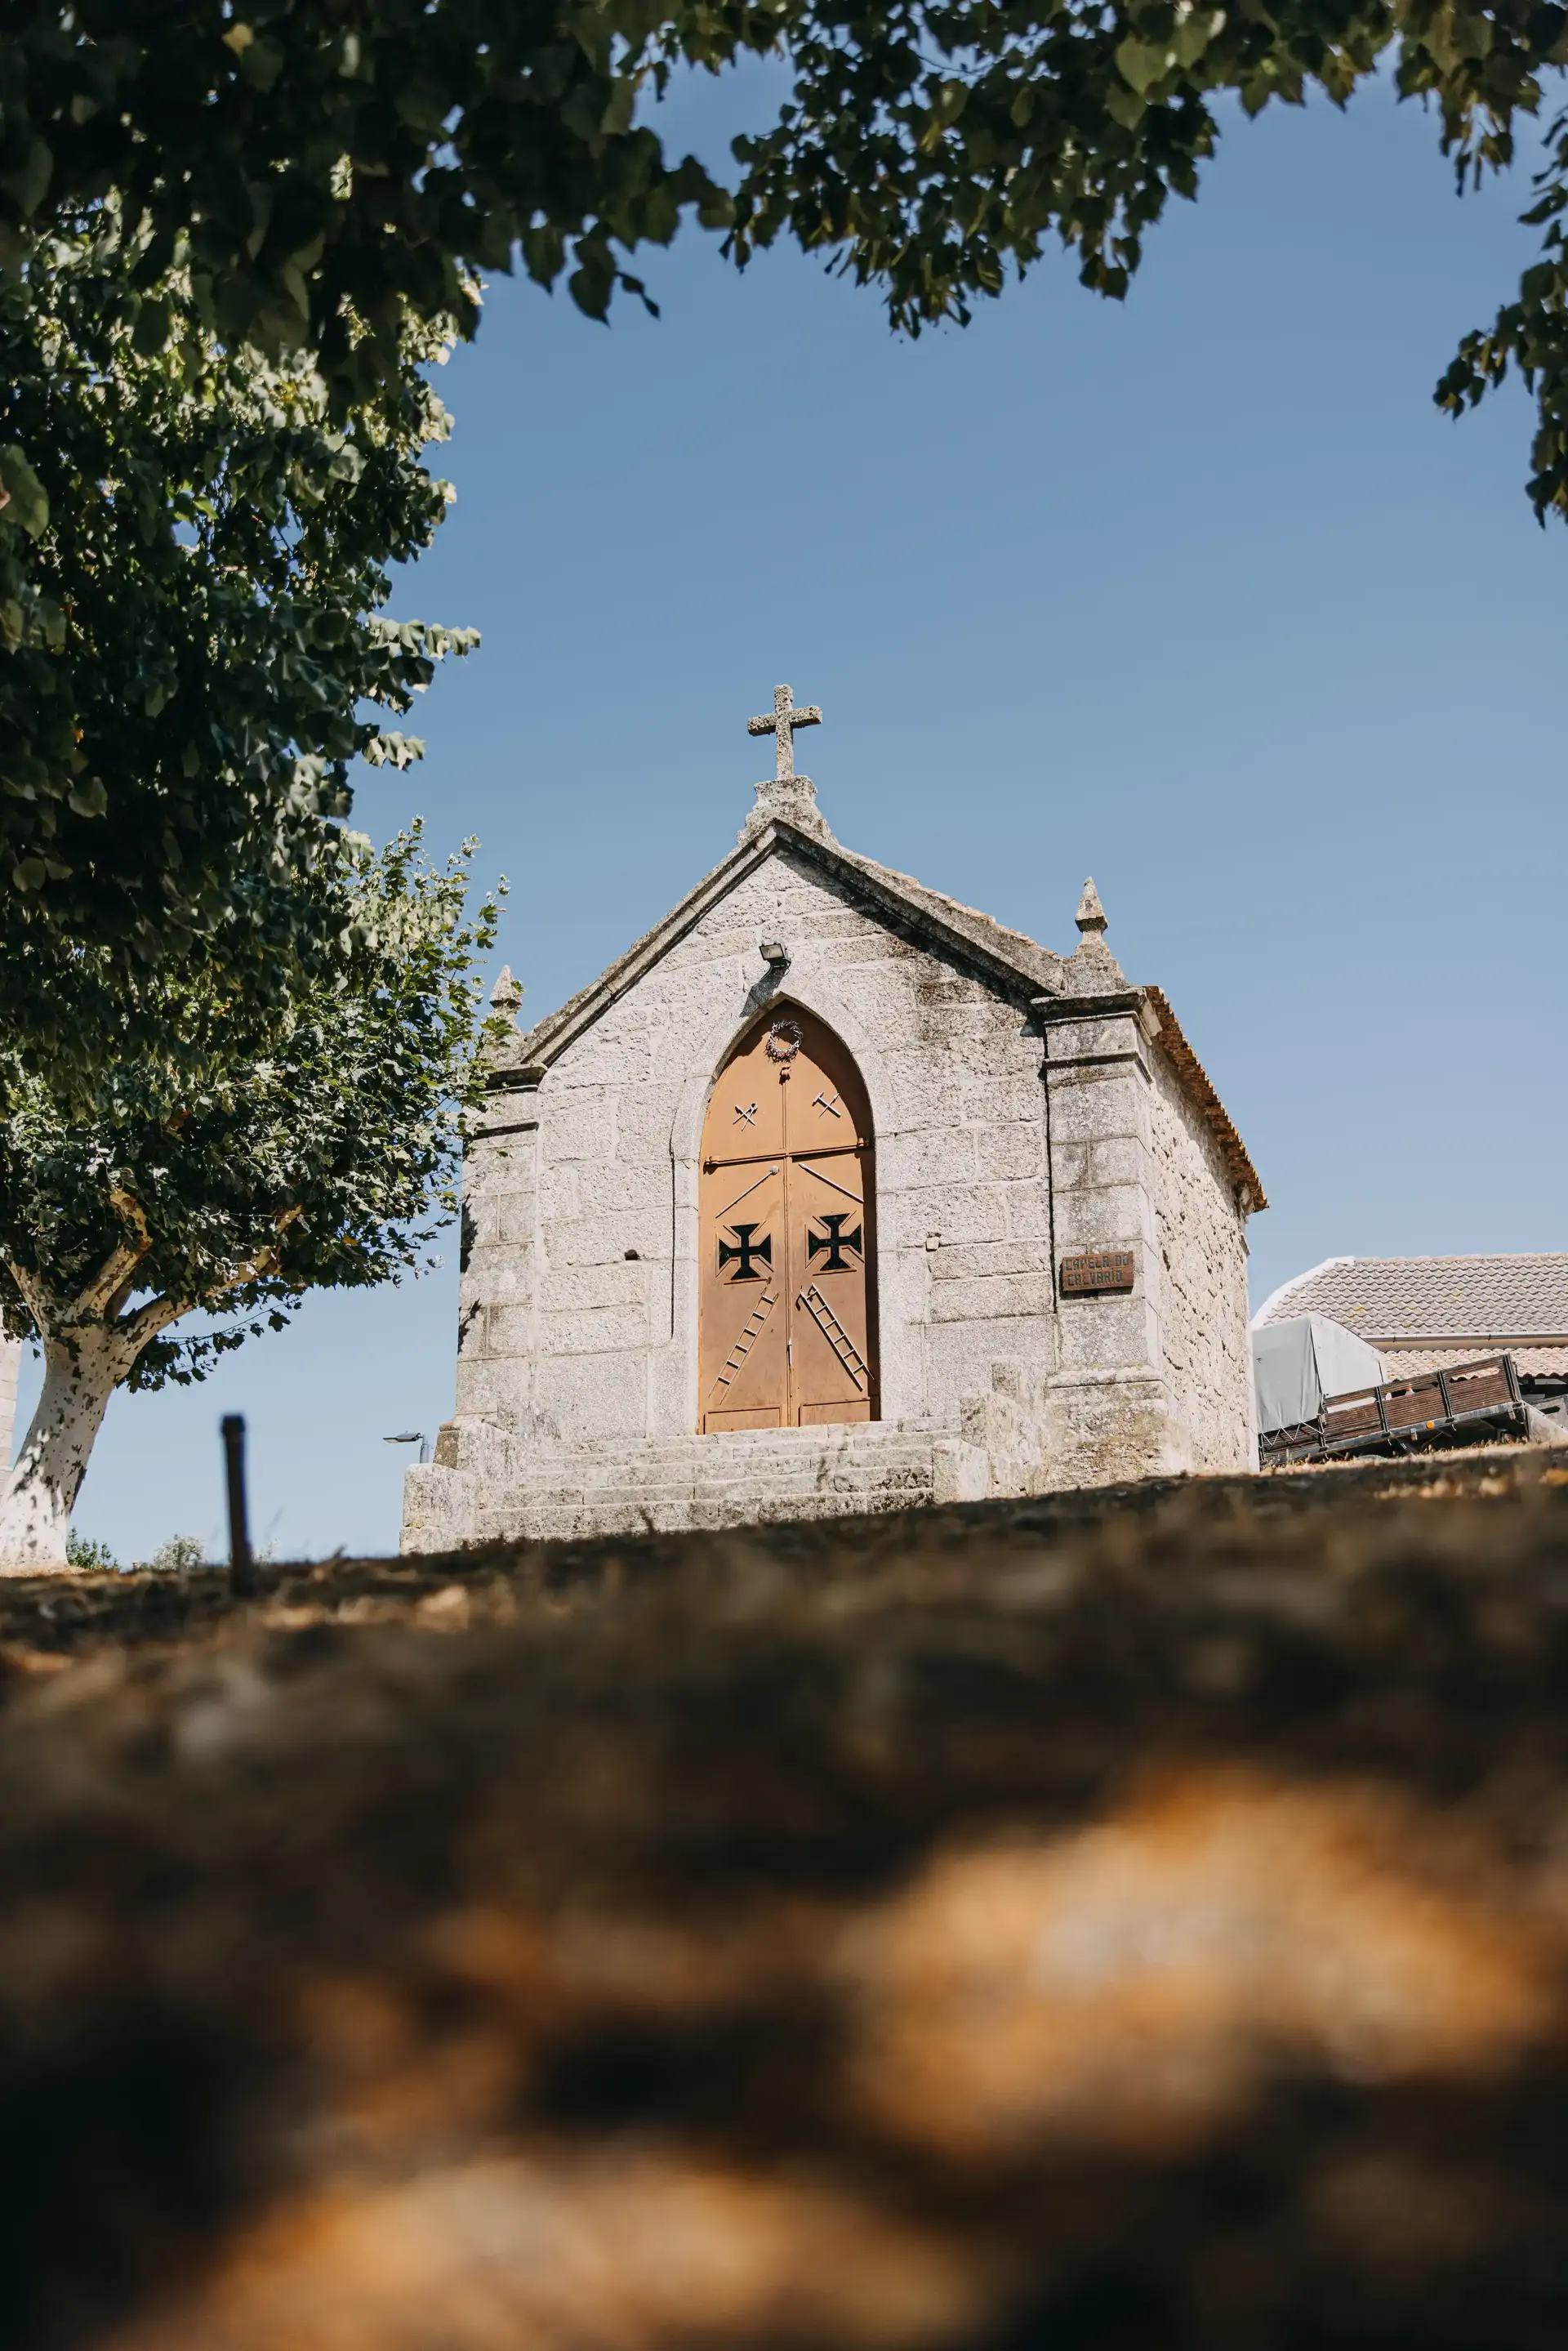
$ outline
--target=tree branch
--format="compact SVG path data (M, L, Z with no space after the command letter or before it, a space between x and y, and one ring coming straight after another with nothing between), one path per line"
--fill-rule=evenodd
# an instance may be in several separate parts
M104 1281L118 1261L131 1258L128 1248L116 1252L84 1299L99 1296L99 1311L113 1322L118 1334L123 1337L130 1363L161 1330L192 1310L196 1301L164 1295L148 1301L123 1322L115 1320L127 1297L135 1270L152 1246L143 1213L131 1196L117 1187L111 1194L119 1212L136 1226L147 1240L121 1276L118 1296L102 1297ZM280 1266L282 1236L304 1214L301 1207L294 1206L276 1219L277 1242L239 1267L215 1295L219 1297L275 1273ZM28 1298L29 1311L36 1312Z
M296 1205L283 1212L276 1221L277 1240L256 1257L236 1269L219 1294L225 1295L232 1290L275 1274L280 1270L283 1238L286 1231L303 1214L302 1207Z
M109 1203L123 1224L130 1226L136 1241L120 1243L93 1279L79 1294L67 1321L112 1320L130 1293L136 1271L153 1248L145 1215L139 1204L124 1187L111 1182L109 1191Z
M159 1297L146 1302L130 1317L117 1327L132 1351L131 1362L163 1328L192 1310L192 1303L169 1297Z
M47 1303L43 1290L33 1275L9 1256L3 1260L36 1327L41 1339L53 1335L51 1321L46 1310Z

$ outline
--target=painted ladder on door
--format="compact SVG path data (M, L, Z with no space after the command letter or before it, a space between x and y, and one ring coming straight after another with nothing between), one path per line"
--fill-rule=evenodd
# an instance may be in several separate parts
M816 1286L813 1284L800 1293L796 1303L805 1309L823 1333L840 1363L861 1392L865 1392L868 1384L868 1367L864 1358Z
M731 1384L742 1368L777 1300L775 1294L763 1294L736 1340L731 1353L715 1383L709 1400L711 1408L725 1396Z

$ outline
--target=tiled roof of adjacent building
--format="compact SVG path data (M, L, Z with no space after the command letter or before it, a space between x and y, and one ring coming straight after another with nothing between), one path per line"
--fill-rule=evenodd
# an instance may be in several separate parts
M1255 1329L1313 1311L1327 1317L1380 1347L1470 1348L1532 1341L1568 1345L1568 1251L1449 1257L1331 1259L1276 1290L1252 1319Z
M1452 1369L1495 1352L1473 1340L1465 1345L1445 1348L1385 1346L1380 1349L1388 1378L1414 1377L1436 1370ZM1568 1377L1568 1344L1514 1344L1506 1348L1521 1377Z

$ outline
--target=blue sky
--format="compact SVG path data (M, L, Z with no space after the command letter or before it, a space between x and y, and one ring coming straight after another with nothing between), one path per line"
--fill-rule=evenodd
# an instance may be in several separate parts
M1516 391L1456 426L1429 400L1459 334L1490 317L1532 252L1522 178L1459 202L1428 118L1376 87L1342 117L1324 105L1229 129L1199 204L1173 207L1124 307L1089 297L1054 257L963 330L895 341L876 300L781 250L738 279L697 231L642 266L663 318L623 307L607 330L526 285L494 284L480 337L442 378L457 430L442 462L460 493L438 549L403 584L400 611L482 628L483 650L441 678L418 715L430 756L410 777L366 777L356 820L379 836L418 810L440 846L477 832L480 872L512 881L504 946L536 1019L599 970L725 851L763 769L743 725L783 678L826 714L801 748L840 838L1058 946L1070 946L1078 887L1094 872L1128 976L1164 986L1251 1150L1273 1205L1253 1226L1253 1299L1327 1254L1562 1248L1564 1125L1559 950L1565 854L1561 676L1567 537L1537 529L1524 496L1531 409ZM313 1300L290 1334L253 1343L201 1388L114 1401L76 1520L130 1559L178 1528L219 1542L218 1416L248 1415L257 1530L293 1557L394 1544L402 1454L383 1435L436 1426L452 1405L455 1249L446 1272L395 1292ZM674 133L713 152L729 91L684 96Z

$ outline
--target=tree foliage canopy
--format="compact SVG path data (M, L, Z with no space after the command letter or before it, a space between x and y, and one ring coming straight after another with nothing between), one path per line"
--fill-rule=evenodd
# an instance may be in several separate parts
M135 283L151 289L181 255L211 331L273 351L308 343L343 399L393 365L404 310L475 324L470 271L523 266L601 316L639 246L667 241L686 212L725 234L736 259L785 233L884 291L894 319L908 329L965 312L1056 236L1079 253L1085 284L1119 296L1170 193L1191 196L1218 135L1217 102L1232 93L1251 113L1320 89L1337 103L1390 57L1401 93L1430 101L1459 179L1512 162L1518 117L1540 113L1568 55L1568 9L1555 0L1245 0L1220 8L1199 0L11 0L0 67L0 262L16 266L36 230L113 193L148 233ZM1468 338L1438 396L1459 409L1516 365L1537 390L1541 421L1531 491L1539 513L1568 509L1568 275L1560 226L1568 198L1568 121L1548 131L1548 166L1528 216L1545 230L1542 256L1491 328ZM727 190L696 159L667 156L642 103L682 64L718 70L745 53L783 53L794 72L793 94L770 133L737 142L739 185Z
M1568 54L1564 0L0 0L0 1026L56 1071L135 1045L147 991L128 987L108 1023L88 1015L105 968L196 955L259 992L291 987L332 945L311 927L324 907L291 878L335 857L355 758L406 759L419 747L364 713L399 716L464 633L387 618L390 569L428 546L449 495L421 461L446 424L427 363L477 321L477 272L520 266L602 317L639 247L667 242L689 214L722 235L737 263L786 235L881 293L902 329L963 316L1057 239L1076 253L1085 285L1120 297L1169 195L1194 195L1229 99L1253 112L1321 89L1337 103L1387 63L1404 94L1428 101L1460 180L1511 163L1519 118L1539 114ZM1532 492L1538 514L1568 513L1568 116L1552 124L1532 218L1543 253L1491 326L1467 337L1437 396L1458 412L1517 367L1539 402ZM650 103L683 67L720 70L749 53L786 58L794 88L770 131L736 141L734 185L662 147Z
M302 885L340 900L333 925L345 947L298 995L260 1005L202 967L159 966L143 978L150 1033L167 1037L166 1050L117 1059L99 1074L90 1105L13 1065L0 1129L0 1301L7 1330L48 1343L99 1325L124 1333L129 1352L123 1377L140 1388L199 1375L213 1357L265 1327L279 1328L311 1288L378 1285L418 1267L435 1228L454 1213L462 1115L480 1087L474 959L493 943L496 904L464 915L471 847L439 869L426 863L418 824L379 852L350 835L338 871ZM164 1338L169 1325L197 1311L222 1318L189 1338Z
M337 863L296 877L301 895L337 900L317 925L343 951L296 992L266 998L216 972L210 960L158 963L134 982L149 1000L135 1017L159 1049L104 1061L87 1096L81 1073L65 1096L11 1055L0 1125L0 1303L8 1331L34 1338L45 1356L44 1390L0 1501L0 1567L64 1564L69 1514L112 1389L200 1378L215 1356L284 1322L311 1288L379 1285L418 1268L436 1228L454 1212L462 1115L481 1086L474 959L493 944L497 906L487 900L471 922L465 913L470 848L440 869L426 863L417 825L379 854L350 835ZM172 1326L194 1315L202 1322L177 1338Z
M440 324L404 330L373 395L337 410L309 354L224 347L198 319L185 265L136 286L152 234L144 222L129 230L112 194L71 228L39 236L0 291L0 1025L59 1061L89 1057L101 1030L83 1012L108 949L119 972L169 954L275 987L328 945L309 927L339 902L299 892L296 875L337 856L352 760L408 759L419 747L364 713L403 714L443 652L467 650L469 635L386 617L389 569L429 545L449 496L421 459L448 425L421 366L445 348ZM129 987L110 1032L123 1043L126 1008L151 1008L148 991Z

